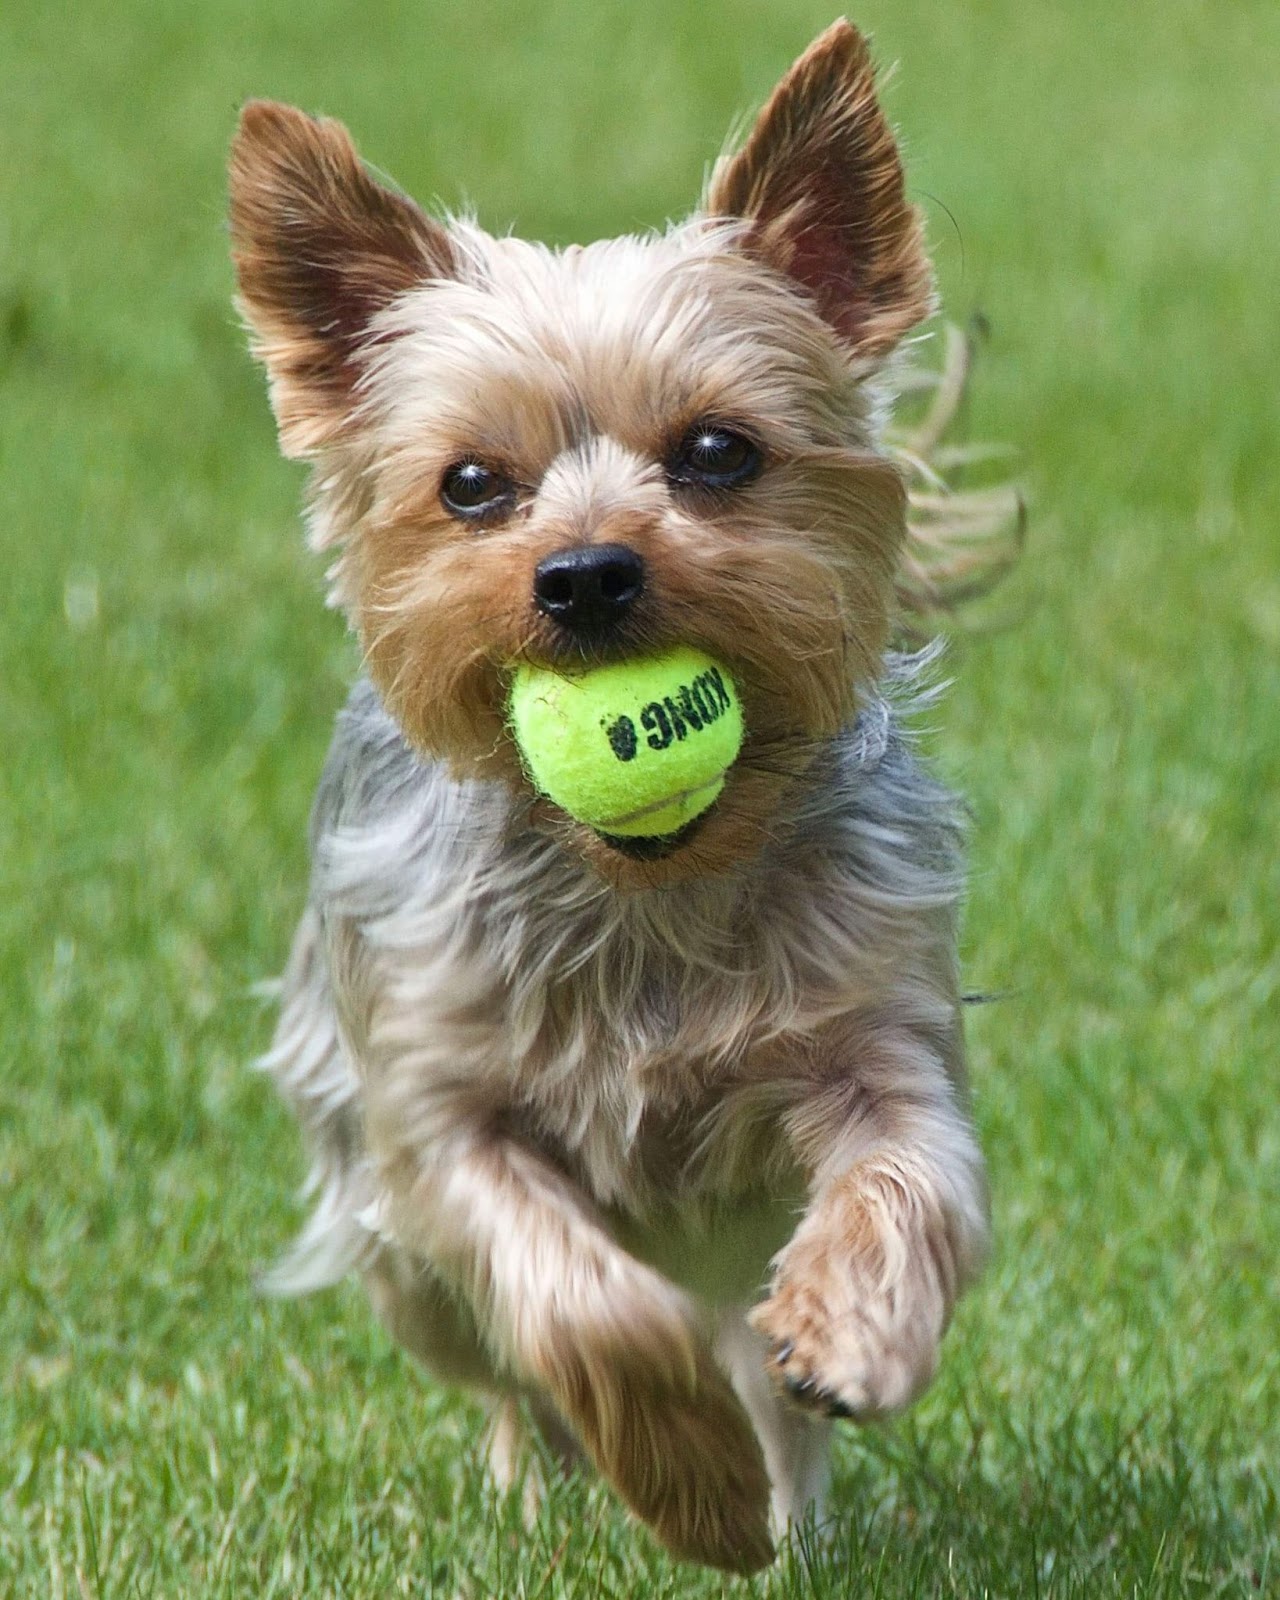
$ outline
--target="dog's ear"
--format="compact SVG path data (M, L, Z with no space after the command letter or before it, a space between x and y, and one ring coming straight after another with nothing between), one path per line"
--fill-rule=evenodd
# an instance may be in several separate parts
M859 357L877 361L934 308L932 271L924 249L921 216L905 197L902 167L893 134L877 100L873 65L865 39L846 21L840 19L811 45L780 82L740 150L721 158L711 176L704 205L708 216L746 220L745 248L790 277L808 293L822 316Z
M373 347L370 322L401 293L425 281L450 276L455 264L448 234L410 200L375 181L364 168L343 125L275 103L255 100L244 107L230 155L230 226L241 310L252 332L255 351L266 365L284 454L307 458L337 437L350 413L363 360Z

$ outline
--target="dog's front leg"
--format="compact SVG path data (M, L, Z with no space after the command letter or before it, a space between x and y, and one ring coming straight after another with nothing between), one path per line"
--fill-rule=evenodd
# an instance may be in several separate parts
M918 1396L935 1372L939 1344L959 1294L976 1273L985 1255L988 1231L986 1189L981 1155L963 1101L958 1026L908 1026L887 1013L847 1019L823 1041L789 1120L793 1142L812 1179L810 1205L791 1241L775 1260L771 1292L751 1320L771 1341L770 1370L798 1402L831 1415L870 1418L894 1412Z
M529 1146L489 1127L459 1132L387 1170L391 1196L387 1220L396 1236L422 1255L468 1300L497 1360L522 1381L542 1387L577 1434L587 1454L630 1506L674 1554L737 1571L755 1570L773 1557L767 1526L769 1486L759 1445L684 1296L675 1286L622 1250L609 1235L582 1192Z

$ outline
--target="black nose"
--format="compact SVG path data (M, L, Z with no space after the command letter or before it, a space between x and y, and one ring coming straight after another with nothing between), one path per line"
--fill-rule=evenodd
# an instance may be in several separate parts
M567 630L580 635L605 633L619 622L641 594L644 586L644 565L638 554L622 544L579 546L554 553L536 566L533 588L535 605L542 613Z

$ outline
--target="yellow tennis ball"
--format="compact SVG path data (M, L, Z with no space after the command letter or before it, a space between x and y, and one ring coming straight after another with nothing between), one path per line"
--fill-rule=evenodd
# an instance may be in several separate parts
M729 671L699 650L680 646L659 656L611 664L570 675L523 664L514 669L509 702L510 724L532 783L565 811L600 833L624 837L657 837L672 834L706 810L719 795L743 740L741 700Z

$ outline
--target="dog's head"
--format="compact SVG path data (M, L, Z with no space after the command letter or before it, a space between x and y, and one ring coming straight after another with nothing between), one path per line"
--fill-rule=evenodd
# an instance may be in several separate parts
M368 175L341 125L264 101L246 107L231 155L231 226L242 308L267 371L284 453L314 461L312 524L316 544L338 546L335 587L359 634L373 679L411 744L459 772L526 784L504 713L513 662L576 666L690 643L726 663L739 683L748 726L744 749L716 806L660 859L638 864L543 801L535 815L560 829L615 883L721 870L757 850L774 825L790 782L856 710L858 687L874 678L889 631L893 577L904 532L905 492L897 469L875 452L872 377L902 336L932 310L932 278L864 40L842 21L817 40L781 82L741 149L717 164L698 214L661 236L612 240L558 251L434 219Z

